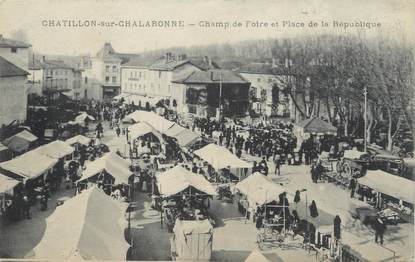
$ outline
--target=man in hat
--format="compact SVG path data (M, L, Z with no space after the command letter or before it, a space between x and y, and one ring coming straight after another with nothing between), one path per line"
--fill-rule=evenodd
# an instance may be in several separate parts
M380 240L380 244L383 245L383 237L384 233L386 230L386 226L384 222L380 217L381 216L377 216L377 218L375 222L374 221L375 237L375 242L378 243L378 239Z

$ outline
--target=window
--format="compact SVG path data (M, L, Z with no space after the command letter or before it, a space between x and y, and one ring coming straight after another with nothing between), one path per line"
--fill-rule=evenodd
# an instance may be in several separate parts
M109 72L110 70L110 66L108 64L106 67L106 72Z
M13 53L17 53L17 48L15 47L11 47L11 52Z
M88 82L88 79L85 75L85 84L89 83Z
M257 82L261 82L261 78L257 78Z
M117 66L113 66L112 69L112 70L115 74L117 71Z
M130 71L130 78L133 78L133 73L134 72Z
M110 81L110 77L108 76L107 77L106 75L105 80L107 83Z
M161 71L159 71L159 78L161 78Z
M134 77L137 78L137 71L134 72Z
M140 70L139 74L139 78L143 77L142 76L142 72Z
M116 77L112 77L112 83L116 83Z

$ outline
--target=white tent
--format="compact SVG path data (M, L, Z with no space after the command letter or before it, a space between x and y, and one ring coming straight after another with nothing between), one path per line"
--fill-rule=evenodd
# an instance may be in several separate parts
M68 200L61 206L57 207L53 214L47 218L46 229L42 239L34 249L34 258L39 259L67 260L71 259L75 260L125 260L127 252L130 246L125 240L124 233L126 223L124 215L127 207L125 203L112 199L104 193L95 187L93 187Z
M160 100L160 98L152 97L137 95L131 95L126 97L124 102L125 104L129 104L134 103L134 105L139 105L141 101L141 106L144 107L145 107L147 102L149 103L150 107L154 107Z
M279 195L287 191L283 187L275 183L271 180L260 173L256 172L248 177L242 181L236 184L236 189L243 194L247 196L248 202L252 205L261 205L266 204L278 199Z
M156 130L145 122L140 122L130 126L128 129L130 131L130 135L131 139L136 139L140 137L149 133L151 133L155 135L161 142L162 140L162 135Z
M191 172L180 166L176 166L171 169L167 171L157 175L157 183L160 194L165 196L169 196L177 194L190 187L194 187L196 189L209 195L216 195L216 192L212 185L201 175L195 174Z
M368 170L365 176L358 179L359 184L367 186L376 190L381 193L391 196L409 203L415 204L415 182L411 180L407 179L385 172L381 170Z
M174 123L153 112L141 111L136 111L126 116L123 121L128 122L132 122L132 121L137 123L140 122L144 122L148 124L152 127L159 132L163 134L171 127L175 124Z
M218 169L222 169L227 167L234 168L250 168L252 165L240 159L235 155L225 148L214 144L209 144L204 147L198 150L194 151L194 154L211 164L213 168Z
M57 141L54 141L39 147L33 150L43 155L53 158L59 159L71 154L74 152L74 148L66 143L60 140L55 140Z
M89 145L91 139L82 135L78 135L76 136L75 136L66 140L65 143L71 146L76 144Z
M3 141L3 144L7 146L10 150L17 152L22 152L28 149L31 143L35 142L38 138L27 130L24 130L20 132L19 133L12 136Z
M83 172L81 179L79 181L85 180L99 174L104 171L110 174L115 180L115 184L128 184L128 181L132 173L129 168L129 163L125 160L113 152L109 152L102 157L95 160L86 164L86 168Z
M0 173L0 194L10 190L12 189L20 183L21 182L17 180L4 175Z
M254 250L254 251L250 253L250 255L246 258L245 262L271 262L271 260L270 260L263 255L262 253L257 250Z
M368 153L358 151L356 150L345 150L344 153L343 158L350 159L358 159L363 155Z
M96 119L94 117L90 115L85 112L84 112L82 113L76 117L74 121L78 123L83 124L87 119L93 121Z
M35 178L43 174L54 166L58 161L58 159L52 158L42 154L36 151L30 151L13 159L5 162L0 163L0 168L15 174L25 179Z

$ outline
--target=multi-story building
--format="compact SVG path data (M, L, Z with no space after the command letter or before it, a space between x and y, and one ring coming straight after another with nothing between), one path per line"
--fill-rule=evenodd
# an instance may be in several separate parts
M27 88L28 94L35 94L39 96L43 96L43 68L41 62L33 56L29 59L29 70L30 76L28 77Z
M82 69L84 70L82 84L85 88L84 98L100 100L109 100L121 93L121 64L128 62L128 61L133 58L138 56L134 54L127 54L117 53L113 48L110 43L105 43L103 47L94 57L90 58L86 57L82 63Z
M153 104L161 99L165 99L169 100L171 105L176 104L180 107L184 92L180 87L175 87L174 81L182 79L188 76L195 71L203 71L219 67L207 57L193 57L189 58L185 55L174 56L169 52L166 55L152 62L141 58L133 59L122 65L122 76L121 81L122 95L127 102L144 105L148 102ZM172 103L174 99L176 102Z
M178 112L182 113L187 113L204 117L223 116L245 116L249 107L249 94L250 82L236 72L228 70L218 69L212 69L205 71L196 71L187 76L182 79L172 81L175 85L173 94L177 93Z
M83 98L84 93L82 89L81 83L82 79L82 70L78 68L74 68L68 65L61 60L49 60L44 57L43 56L41 64L43 75L42 79L43 93L55 97L59 94L63 94L67 96L72 99L78 100Z
M6 126L15 123L20 123L26 120L27 107L27 93L25 85L27 81L27 77L29 73L21 68L0 56L0 127Z
M290 107L291 103L289 94L286 92L287 88L294 80L294 78L287 71L282 69L274 63L250 63L240 67L237 71L246 79L251 83L251 99L252 109L261 115L269 116L290 117Z
M29 67L29 59L30 49L31 45L23 42L9 39L5 38L0 33L0 56L7 60L18 67L26 71L28 71Z

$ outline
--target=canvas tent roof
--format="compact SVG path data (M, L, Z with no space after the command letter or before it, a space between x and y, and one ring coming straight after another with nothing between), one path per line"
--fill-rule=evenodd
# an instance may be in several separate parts
M7 150L8 150L8 147L1 143L0 144L0 152Z
M191 172L180 166L176 166L162 173L157 176L157 183L160 194L167 196L175 195L190 187L194 187L196 189L209 195L216 195L216 192L212 185L201 175L198 175Z
M38 138L27 130L24 130L10 137L3 141L3 144L7 146L10 150L17 152L21 152L27 149L31 143L37 140Z
M210 164L216 169L220 169L228 167L235 168L250 168L251 166L250 164L240 159L225 148L214 144L209 144L204 147L198 150L194 151L194 154L206 161Z
M23 178L35 178L42 174L46 171L53 167L58 161L57 159L51 158L36 151L30 151L13 159L5 162L0 163L0 168L15 174Z
M266 204L278 199L279 195L286 191L285 189L272 181L260 173L256 172L237 184L236 183L236 188L243 194L247 196L249 202L253 205L261 205Z
M172 125L167 131L166 129L165 135L172 137L173 137L178 134L184 131L185 129L186 131L186 128L181 126L177 124Z
M260 252L257 250L255 250L250 253L250 255L246 258L245 262L271 262L271 260L270 260L266 257Z
M180 133L175 135L174 137L177 141L177 142L180 146L185 147L190 145L200 137L197 133L193 132L190 130L189 129L185 129Z
M160 116L153 112L141 111L136 111L124 117L124 121L130 121L132 120L137 123L140 122L144 122L148 124L159 132L163 134L171 127L175 124L172 122Z
M54 141L39 147L33 150L43 155L45 155L51 158L54 158L59 159L64 157L74 152L74 148L66 143L60 140L55 140L57 141Z
M78 135L76 136L75 136L66 140L65 143L71 146L78 143L79 144L85 145L89 145L91 139L82 135Z
M130 135L131 139L136 139L140 137L149 133L151 133L155 135L161 142L162 140L162 135L152 127L146 123L144 122L140 122L130 126L128 129L130 131Z
M150 107L154 107L160 100L159 98L145 96L135 95L130 95L123 98L125 99L124 103L127 104L135 103L133 104L135 105L139 105L141 101L141 106L144 107L145 107L147 102L149 103Z
M21 182L17 180L4 175L0 173L0 193L3 193L7 191L12 189L20 183Z
M92 120L90 121L94 121L95 119L94 117L90 115L85 112L82 113L77 116L76 116L74 121L78 123L82 123L87 119Z
M47 218L47 224L45 232L42 239L34 249L34 257L37 259L47 259L66 260L70 259L99 260L125 260L129 246L124 237L124 230L126 226L124 215L127 205L111 198L95 187L93 187L66 201L63 205L58 207L52 215Z
M344 153L343 158L352 159L358 159L363 155L368 153L358 151L356 150L345 150Z
M119 156L113 152L109 152L102 157L95 160L86 164L86 168L83 172L82 178L78 181L82 181L101 173L104 169L108 173L115 178L115 184L128 184L128 180L132 173L129 168L129 163Z
M303 128L305 134L306 133L335 133L337 132L337 128L328 123L321 119L316 117L312 117L314 118L307 119L302 121L297 124L298 127Z
M409 203L415 203L415 182L380 170L368 170L365 176L358 179L359 184L365 185L378 191L378 192L386 194Z

